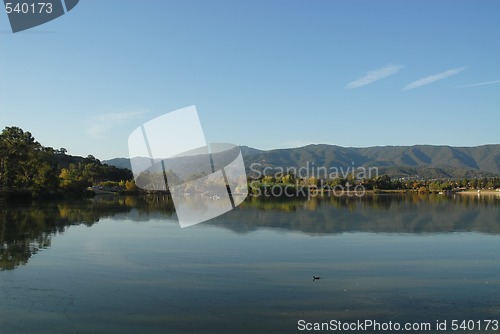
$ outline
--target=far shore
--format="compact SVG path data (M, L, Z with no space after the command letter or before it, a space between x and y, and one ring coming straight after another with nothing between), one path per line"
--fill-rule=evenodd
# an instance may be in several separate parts
M500 197L500 191L492 190L468 190L464 191L456 192L457 194L466 195L499 195Z
M459 190L430 191L420 192L414 189L410 190L411 189L385 189L383 190L365 190L364 193L373 195L384 194L404 194L402 193L411 194L423 193L430 194L448 194L448 195L452 194L473 195L477 196L478 195L500 195L500 191L494 190L485 190L483 189L478 191L477 189ZM318 190L319 193L327 193L333 191L324 191Z

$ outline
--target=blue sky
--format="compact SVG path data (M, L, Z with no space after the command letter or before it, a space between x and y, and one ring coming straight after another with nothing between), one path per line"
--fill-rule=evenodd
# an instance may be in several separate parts
M31 132L44 146L65 147L74 156L92 154L101 159L128 156L127 141L129 134L143 123L167 112L196 104L208 142L227 142L264 149L301 146L312 143L325 143L353 147L426 144L464 146L500 143L500 1L306 1L282 0L252 1L82 0L71 12L51 22L24 32L12 34L5 12L0 13L0 127L17 126Z

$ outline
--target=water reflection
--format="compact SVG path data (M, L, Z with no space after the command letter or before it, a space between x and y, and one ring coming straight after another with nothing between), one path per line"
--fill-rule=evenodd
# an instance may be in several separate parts
M366 196L362 198L350 197L317 197L308 201L300 200L269 200L265 201L254 198L250 198L238 209L210 222L230 229L236 232L243 233L265 227L279 228L298 231L310 234L334 234L348 232L401 233L428 233L467 232L471 231L494 234L500 234L500 198L493 196L479 196L457 195L451 196L429 195L382 195Z
M26 264L30 257L40 250L51 246L51 236L63 232L70 226L83 224L90 227L102 218L126 216L130 219L139 220L147 220L150 215L159 214L164 217L170 217L174 212L173 204L165 196L135 197L100 197L90 200L71 201L61 202L24 204L0 203L0 270L7 270L13 269L20 265ZM136 214L132 215L133 210Z
M445 233L458 231L467 232L471 231L492 234L500 234L500 199L496 196L485 196L391 195L376 195L360 198L336 197L313 198L308 201L296 199L282 200L269 200L254 198L249 198L237 209L204 224L225 228L237 233L247 233L262 228L270 228L290 230L313 235L324 235L348 232L395 233ZM10 270L27 263L30 257L40 250L51 246L51 236L63 232L70 226L83 224L91 226L103 218L124 219L139 221L145 221L152 218L175 219L175 211L172 201L164 196L130 197L110 196L87 200L24 205L16 205L9 203L0 203L0 269Z

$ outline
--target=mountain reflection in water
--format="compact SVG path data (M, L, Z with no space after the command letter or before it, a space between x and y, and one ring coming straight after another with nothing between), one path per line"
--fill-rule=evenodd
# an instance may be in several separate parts
M411 233L415 234L461 232L477 232L489 234L500 234L500 198L496 196L462 196L414 195L397 194L393 195L373 195L360 198L354 197L317 197L309 200L297 199L269 199L249 198L235 210L204 223L215 227L228 229L236 233L249 233L263 228L270 229L283 229L313 235L326 235L351 232L386 233ZM165 196L120 197L112 196L86 200L25 204L0 203L0 269L10 270L27 263L30 257L42 249L50 247L52 237L75 225L83 224L90 227L104 218L125 219L140 222L153 218L171 221L176 219L174 206L171 200Z

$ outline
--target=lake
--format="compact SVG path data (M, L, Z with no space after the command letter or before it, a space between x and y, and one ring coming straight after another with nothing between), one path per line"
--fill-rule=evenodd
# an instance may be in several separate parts
M446 325L441 332L452 332L452 321L472 320L467 325L476 332L496 332L493 320L500 321L500 196L432 195L396 195L368 195L362 198L330 197L307 200L260 200L250 197L238 208L213 220L184 229L179 228L172 203L163 197L99 197L88 200L50 202L19 205L0 203L0 333L300 333L299 320L304 326L333 321L337 324L369 320L384 324L393 323L431 324L434 332L437 321Z

